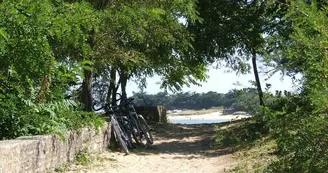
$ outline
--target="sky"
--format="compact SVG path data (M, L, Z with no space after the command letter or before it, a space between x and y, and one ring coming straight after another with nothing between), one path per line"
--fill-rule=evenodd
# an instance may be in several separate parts
M210 91L214 91L220 93L226 93L232 89L239 89L252 86L249 81L254 81L254 77L253 72L245 75L238 75L234 72L228 72L229 68L223 68L217 69L210 67L208 73L207 73L209 77L206 82L202 82L200 86L191 85L190 87L183 87L182 92L186 92L191 91L189 92L205 93ZM273 93L277 90L296 91L296 87L293 83L290 77L286 76L282 76L281 74L277 73L268 80L266 81L264 80L268 77L260 73L260 78L263 90L265 89L266 83L270 83L272 85L269 91ZM147 88L144 90L149 94L155 94L162 91L158 83L161 80L159 76L155 76L147 79ZM127 92L128 96L132 96L132 92L138 92L139 90L137 83L129 82L127 85ZM241 85L236 85L237 82Z

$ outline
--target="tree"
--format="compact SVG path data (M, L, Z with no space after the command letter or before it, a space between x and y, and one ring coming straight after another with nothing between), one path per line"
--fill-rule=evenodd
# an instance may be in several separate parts
M77 82L78 78L89 63L80 58L83 54L79 50L84 50L84 54L89 54L85 41L86 36L84 31L88 30L92 20L84 20L92 13L89 11L90 4L83 2L65 2L42 0L28 1L0 1L0 26L1 30L0 47L0 88L0 138L3 139L13 138L22 135L53 133L62 134L66 130L92 124L99 119L91 114L86 115L80 109L79 103L72 100L65 100L65 93L69 91L72 84Z
M232 1L222 0L220 1L200 1L198 4L198 10L203 21L189 26L189 28L196 36L194 46L197 50L195 56L208 61L211 62L224 59L229 66L236 70L243 72L247 72L249 69L246 63L251 58L257 88L259 97L260 105L264 106L263 94L258 73L257 60L258 62L258 56L261 52L264 46L265 40L263 36L267 31L268 19L266 11L266 1Z
M284 70L292 76L296 74L302 74L303 78L300 84L299 93L293 94L286 94L273 103L273 105L267 108L266 117L269 121L268 125L278 145L278 160L272 164L269 168L271 172L323 172L328 169L327 165L323 160L327 159L328 148L324 143L328 140L326 131L328 122L327 117L327 65L328 56L327 47L328 33L326 28L328 27L327 10L327 3L323 1L309 1L298 0L294 1L288 1L283 4L288 10L281 12L284 14L281 21L285 23L289 23L289 32L284 32L288 37L280 37L277 51L279 57L278 62L283 64Z
M118 73L123 98L126 97L125 86L129 79L134 78L140 79L157 74L163 77L162 87L172 89L170 90L181 89L181 86L191 83L197 84L197 80L205 80L206 76L205 74L206 68L205 64L201 61L196 60L189 57L189 53L193 51L190 43L194 37L186 30L186 26L178 20L181 18L187 18L191 20L197 20L197 16L194 9L195 7L194 1L190 0L186 0L182 3L179 1L161 2L163 1L149 2L143 1L139 3L122 1L116 2L115 6L109 6L106 10L102 25L96 38L98 41L96 47L97 56L103 57L102 60L96 62L97 69L106 69L110 68ZM116 94L112 90L118 86L115 79L111 79L112 83L108 93ZM99 70L100 75L102 70Z

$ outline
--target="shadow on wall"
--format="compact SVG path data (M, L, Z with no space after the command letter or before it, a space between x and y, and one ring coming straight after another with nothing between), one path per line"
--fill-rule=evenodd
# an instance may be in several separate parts
M222 113L222 115L225 115L232 114L236 111L232 108L225 108Z
M137 113L142 115L147 121L158 122L166 123L168 122L166 114L166 108L163 106L137 106L139 107L135 107Z

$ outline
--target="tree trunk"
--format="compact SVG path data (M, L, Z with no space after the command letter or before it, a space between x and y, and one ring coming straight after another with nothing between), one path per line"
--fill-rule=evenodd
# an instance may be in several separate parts
M36 102L40 103L46 100L47 94L48 94L50 89L51 81L50 73L46 75L45 75L42 81L41 85L40 90L36 98Z
M116 84L116 85L113 89L112 96L112 100L115 104L116 106L117 104L117 96L116 98L117 94L116 96L119 87L120 85L120 79Z
M80 100L81 102L84 106L84 110L87 111L92 111L92 80L93 72L89 70L84 70L84 79L82 85L82 90L80 96Z
M85 111L92 111L92 101L93 103L92 94L92 86L93 72L90 70L88 70L84 69L84 79L82 85L82 89L81 93L80 98L81 103L85 105L84 106ZM95 31L96 30L92 29L89 34L87 41L91 48L95 47L94 46L94 41Z
M122 96L121 100L125 100L127 99L126 88L128 77L125 71L123 70L125 69L121 69L120 77L121 85Z
M257 88L260 104L261 106L265 106L263 99L263 92L262 90L260 81L258 72L257 68L257 64L256 59L257 58L256 51L255 49L252 49L252 62L254 74Z
M111 67L110 74L110 81L108 91L107 98L106 102L107 100L107 103L112 103L110 104L115 106L116 105L115 100L116 102L116 98L114 96L116 85L116 69L113 67Z

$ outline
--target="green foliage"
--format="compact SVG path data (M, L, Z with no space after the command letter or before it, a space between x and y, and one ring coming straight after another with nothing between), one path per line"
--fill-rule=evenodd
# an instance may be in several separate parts
M15 63L16 71L22 75L32 75L36 78L41 77L47 71L49 71L49 65L52 65L53 58L50 53L50 47L45 36L47 33L46 21L50 21L51 13L51 7L49 3L38 1L31 3L26 1L25 3L11 2L5 1L0 4L0 27L4 29L8 36L8 40L5 44L5 49L2 50L0 55L1 63L0 69L2 70Z
M26 91L19 85L5 85L3 82L0 88L6 88L7 93L1 93L0 104L0 115L1 119L0 123L1 127L0 134L1 139L8 139L18 137L18 136L54 133L64 136L68 131L68 130L80 128L84 126L94 126L99 127L103 125L103 121L102 118L95 114L82 112L79 103L72 100L56 99L56 101L52 101L45 103L35 103L34 100L37 95L36 90L32 87Z
M69 165L68 163L64 163L64 164L56 166L54 169L54 173L55 172L63 173L68 171L66 170L68 169Z
M276 148L276 146L275 141L269 138L264 138L261 140L257 140L259 141L255 142L254 146L249 147L246 149L233 153L234 157L236 157L238 160L237 166L227 172L236 173L249 173L247 172L259 173L266 172L267 167L271 162L276 160L276 158L273 154Z
M142 93L134 93L135 101L136 105L141 106L162 105L170 109L206 109L217 106L222 106L222 95L224 94L219 94L215 92L201 93L203 94L196 93L192 93L188 92L184 93L178 93L170 95L166 93L162 92L153 95L144 93L140 92Z
M128 2L124 1L85 1L39 0L13 1L5 0L0 2L0 94L1 138L12 138L23 135L50 133L62 134L69 129L76 128L86 125L98 125L102 123L96 115L86 113L81 111L76 92L86 92L76 89L85 76L85 71L92 72L97 71L105 83L110 81L105 76L109 68L116 68L128 74L128 78L132 77L141 78L157 73L163 77L162 86L166 88L179 89L184 85L205 80L206 65L202 60L194 59L188 55L193 51L191 44L193 37L186 29L187 25L200 20L196 10L196 4L195 0L149 1ZM75 103L65 100L66 93L73 93ZM181 18L188 19L188 24L180 22Z
M245 120L247 121L242 120L245 122L236 121L238 122L232 123L227 128L221 129L218 125L217 136L215 140L215 146L218 147L231 147L235 149L238 149L248 147L252 147L256 142L256 141L260 140L268 134L268 132L263 123L259 123L258 121L252 120Z
M100 126L102 122L101 118L94 114L82 113L80 104L74 100L64 100L65 94L70 91L70 87L78 82L79 76L82 76L82 69L90 68L92 62L80 59L81 55L86 56L90 56L92 52L85 42L88 37L88 32L93 29L93 24L97 23L96 18L89 16L94 14L90 5L85 2L79 2L73 3L45 0L32 1L29 0L25 1L0 1L0 59L1 63L0 68L0 139L9 139L24 135L30 135L50 133L55 133L63 136L68 130L79 128L83 126ZM78 53L75 51L82 50Z
M75 158L76 162L80 164L85 166L86 165L90 163L90 156L89 156L87 148L85 148L81 150L76 154Z
M267 4L266 1L236 1L219 0L215 1L199 1L197 4L197 9L201 18L204 19L202 21L193 23L188 26L188 29L195 34L195 39L193 43L195 50L195 56L203 58L210 62L224 60L228 66L237 71L242 73L246 73L250 71L250 67L246 61L249 60L253 50L260 50L264 42L263 35L266 31L266 25L268 21L266 14L265 8Z
M280 40L284 45L283 49L279 49L279 56L283 57L285 62L284 67L292 75L300 72L303 76L299 93L292 95L288 93L284 95L280 94L277 100L264 110L265 119L270 130L278 145L278 156L279 160L275 162L269 167L267 171L276 172L325 172L328 168L326 163L328 150L326 145L327 139L327 102L327 62L328 58L327 47L328 33L326 29L328 25L327 12L327 4L317 1L306 2L300 0L296 1L291 1L286 14L284 20L291 22L292 32L290 32L289 39Z
M8 37L6 32L1 28L0 29L0 35L2 38L3 39L6 41L8 41Z
M325 144L327 140L327 127L328 121L326 114L319 114L315 112L315 107L307 97L303 95L290 95L281 96L271 105L265 110L268 126L272 135L276 140L277 144L278 160L270 165L267 171L276 172L324 172L327 170L327 166L326 162L327 158L326 154L328 152L327 147Z
M325 172L328 168L326 163L328 158L326 153L328 152L328 148L326 145L328 137L327 134L327 124L328 122L326 117L317 117L312 119L302 120L297 129L294 128L288 129L288 133L281 137L280 139L282 139L278 145L281 149L279 160L271 165L270 171L275 172ZM291 131L294 130L294 132Z
M211 91L206 93L190 93L190 92L170 94L162 92L155 94L149 94L142 92L134 93L134 96L136 105L140 106L163 105L170 109L208 109L213 107L217 107L234 108L235 111L245 111L254 113L255 112L259 112L259 106L257 97L257 93L256 89L252 88L243 88L245 89L238 90L234 89L225 94L223 94Z
M97 43L95 47L97 54L101 59L97 60L97 70L106 75L104 71L110 68L117 68L120 73L124 72L129 79L135 77L137 82L146 77L156 74L160 75L163 79L161 83L163 88L174 90L180 90L182 86L192 83L196 84L198 80L203 82L206 78L206 65L201 61L188 56L193 49L190 43L194 37L186 30L186 26L178 20L181 18L187 18L192 21L199 20L195 7L195 1L191 0L178 1L174 0L169 2L163 1L154 1L150 2L146 1L134 2L117 1L114 6L110 6L104 11L103 18L104 21L101 25L99 32L96 36Z

